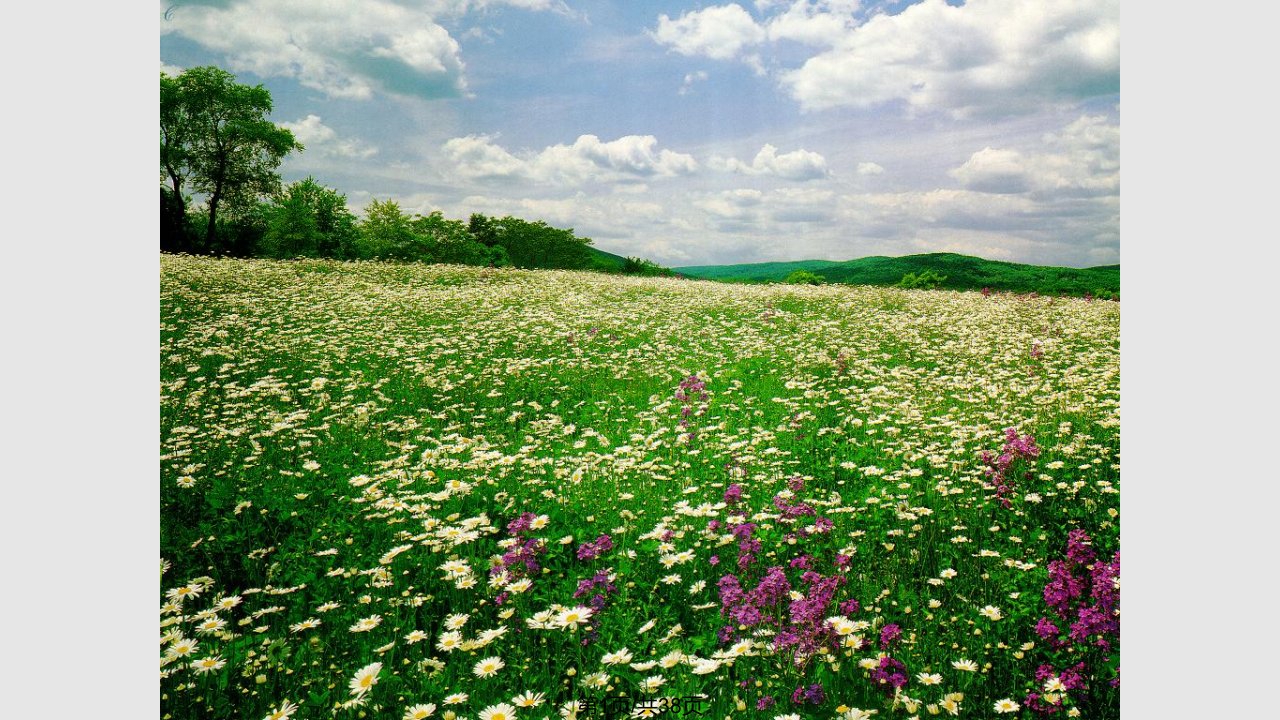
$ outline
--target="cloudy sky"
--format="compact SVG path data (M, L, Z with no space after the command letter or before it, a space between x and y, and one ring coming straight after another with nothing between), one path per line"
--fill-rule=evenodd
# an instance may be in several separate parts
M895 2L848 0L741 0L729 3L603 0L371 0L321 3L313 0L213 0L160 4L160 69L170 72L210 63L231 70L241 82L266 85L275 100L274 120L292 129L307 148L281 166L286 181L310 176L344 193L357 213L372 199L395 199L405 210L465 219L473 212L541 219L594 239L596 247L619 254L644 256L670 266L949 251L1015 261L1084 267L1119 262L1119 0L994 0Z

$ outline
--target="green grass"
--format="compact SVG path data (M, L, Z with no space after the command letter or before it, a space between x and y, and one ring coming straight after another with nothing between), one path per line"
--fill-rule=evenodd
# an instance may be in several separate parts
M868 257L842 262L818 260L730 265L674 267L679 274L694 278L735 282L781 282L794 270L808 270L833 283L884 286L896 285L905 275L931 270L946 277L942 288L960 290L992 289L996 291L1081 296L1087 293L1119 294L1121 269L1117 265L1078 269L1073 268L1029 265L997 261L950 253L932 253L899 257Z
M517 709L520 718L553 717L572 698L708 696L711 716L831 718L839 707L925 715L963 693L963 716L986 717L1001 698L1023 702L1040 664L1089 663L1090 689L1063 698L1092 718L1118 716L1118 692L1107 685L1119 652L1049 647L1035 635L1049 562L1062 556L1070 530L1086 530L1102 559L1119 548L1119 304L846 286L735 285L578 272L314 261L282 262L161 256L161 718L260 718L295 702L299 717L401 717L418 702L470 719L523 693L543 693L544 705ZM803 658L769 643L791 625L792 599L783 598L770 621L732 633L748 654L727 657L719 582L734 573L748 591L775 565L797 593L809 588L795 560L840 584L818 618L845 616L862 646L833 645ZM1007 426L1034 436L1042 454L1016 463L1011 508L999 506L979 454L1000 451ZM890 623L904 630L889 652L907 666L909 681L897 707L861 664L878 661L880 631ZM591 625L534 628L543 612L589 604L593 593L574 598L580 583L601 574L613 587ZM536 568L501 560L511 541L539 543ZM748 522L761 547L741 571L735 528ZM380 662L376 685L360 694L347 687L359 670ZM822 683L826 704L792 704L795 688ZM461 649L441 650L449 618L462 615ZM591 560L577 549L605 534L613 547ZM491 656L506 664L494 677L478 677L473 666ZM696 373L707 394L680 394L680 384ZM787 517L778 505L808 504L816 514ZM539 519L516 536L509 528L525 512ZM508 566L504 587L489 584L493 564ZM199 658L226 665L202 674L190 664ZM743 489L740 505L724 504L731 483ZM626 647L630 663L602 663ZM973 673L953 667L961 659L978 664Z

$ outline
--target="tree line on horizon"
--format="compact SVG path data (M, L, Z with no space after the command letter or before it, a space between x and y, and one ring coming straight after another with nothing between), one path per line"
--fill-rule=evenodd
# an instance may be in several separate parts
M439 210L426 215L406 213L394 200L372 200L360 219L348 209L346 195L309 177L284 186L277 169L287 155L304 149L291 132L266 119L274 107L269 92L263 87L238 84L231 72L205 65L172 76L160 73L160 251L245 257L368 259L531 268L588 269L644 275L672 275L671 271L647 260L630 257L621 262L592 248L592 240L538 220L472 214L467 222L445 218Z

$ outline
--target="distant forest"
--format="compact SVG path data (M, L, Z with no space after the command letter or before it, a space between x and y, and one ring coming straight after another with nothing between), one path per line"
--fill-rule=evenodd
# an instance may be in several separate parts
M160 132L160 237L161 251L246 257L370 259L534 268L580 269L654 276L674 274L649 260L619 257L592 247L592 240L541 221L474 214L466 221L445 218L439 210L426 215L406 213L394 200L373 200L361 220L349 211L345 195L310 178L284 185L277 170L285 156L304 149L290 131L267 120L274 103L265 87L238 84L232 74L211 65L189 69L174 77L161 73Z
M692 278L744 283L763 283L776 282L814 284L830 283L887 286L921 289L981 290L1095 297L1105 299L1120 299L1120 265L1080 268L1041 266L989 260L952 253L930 253L897 257L872 256L842 262L821 260L704 266L676 267L675 272Z

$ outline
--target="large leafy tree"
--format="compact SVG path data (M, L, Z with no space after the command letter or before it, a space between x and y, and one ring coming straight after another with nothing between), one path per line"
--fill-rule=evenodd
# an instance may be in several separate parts
M490 218L480 214L472 214L467 228L478 242L491 247L502 247L512 264L525 268L556 268L579 269L591 267L590 239L577 237L572 230L555 228L542 221L531 222L509 216L501 218Z
M303 149L289 130L274 125L266 117L274 107L269 93L263 86L249 86L237 83L233 75L217 67L205 66L187 70L176 77L161 74L160 155L161 172L174 198L181 203L185 214L184 185L206 196L208 216L205 241L206 248L214 246L219 206L224 205L252 205L260 196L276 192L281 184L276 168L289 152Z
M357 219L347 208L345 195L323 185L308 177L285 188L268 208L267 228L259 248L262 253L270 257L320 256L347 259L357 257L359 234Z
M362 256L387 259L414 260L419 254L420 239L412 228L412 218L404 213L398 203L389 199L384 201L373 199L365 209L365 217L360 226L362 238Z

